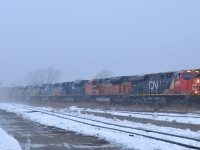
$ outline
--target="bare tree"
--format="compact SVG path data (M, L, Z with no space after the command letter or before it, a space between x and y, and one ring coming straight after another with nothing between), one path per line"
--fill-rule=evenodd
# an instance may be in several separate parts
M61 75L60 71L59 70L55 70L51 67L50 67L46 70L47 76L47 80L46 81L48 84L56 82L60 79Z
M46 69L40 69L42 68L35 70L34 70L28 73L26 79L28 85L35 85L50 84L54 83L59 81L61 74L59 70L56 70L51 67L50 67Z
M114 73L112 71L108 70L104 70L96 74L93 78L94 79L100 79L109 78L114 76Z

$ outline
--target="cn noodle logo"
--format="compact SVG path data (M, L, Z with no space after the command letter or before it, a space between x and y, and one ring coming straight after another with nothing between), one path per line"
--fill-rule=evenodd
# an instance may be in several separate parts
M150 81L149 84L149 89L153 90L156 89L157 91L158 87L158 81Z

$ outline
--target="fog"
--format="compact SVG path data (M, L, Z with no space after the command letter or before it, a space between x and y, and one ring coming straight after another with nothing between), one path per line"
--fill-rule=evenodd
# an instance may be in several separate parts
M111 70L116 76L121 75L130 75L157 72L174 71L184 69L199 68L200 42L200 0L169 0L165 1L157 0L128 0L124 1L120 0L61 0L57 1L49 0L36 0L32 1L22 0L7 0L5 1L0 1L0 69L1 67L0 79L2 85L19 84L25 84L25 80L27 73L35 69L52 67L61 71L62 75L61 81L72 81L78 79L90 79L103 69Z

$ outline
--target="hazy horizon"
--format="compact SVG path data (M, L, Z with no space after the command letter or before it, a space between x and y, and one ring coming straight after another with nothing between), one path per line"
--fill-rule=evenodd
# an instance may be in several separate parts
M4 85L9 85L15 83L24 84L27 73L38 68L45 68L52 67L61 71L62 77L61 82L66 81L71 81L79 79L91 79L97 73L103 70L111 70L116 76L125 75L132 75L171 71L176 71L186 69L200 68L199 58L200 50L200 8L200 0L194 0L190 1L182 0L170 0L166 1L154 0L153 1L143 0L139 1L133 0L122 1L118 0L112 0L108 1L104 0L86 0L82 1L78 0L68 1L63 0L57 1L49 0L37 1L29 1L21 0L17 1L11 0L9 1L0 1L0 18L1 22L0 27L0 69L1 67L0 81Z

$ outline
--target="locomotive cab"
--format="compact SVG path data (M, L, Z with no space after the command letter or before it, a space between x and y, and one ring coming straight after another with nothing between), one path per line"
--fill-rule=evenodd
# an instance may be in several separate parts
M195 71L194 77L192 79L193 82L192 87L192 93L196 95L200 95L200 71Z
M174 91L177 93L181 94L185 94L200 95L200 70L186 70L175 74L174 77Z
M193 70L189 71L185 71L187 72L182 74L183 79L184 79L189 82L191 83L191 94L196 95L198 95L200 92L200 70Z

